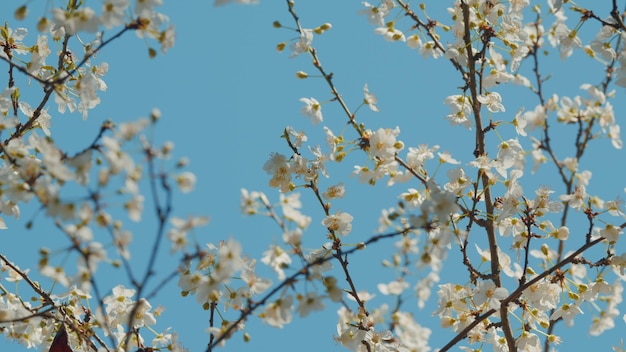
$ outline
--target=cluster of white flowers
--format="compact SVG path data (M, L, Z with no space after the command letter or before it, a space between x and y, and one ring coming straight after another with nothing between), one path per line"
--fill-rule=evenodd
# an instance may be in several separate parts
M190 262L180 277L178 284L182 291L183 295L195 294L197 302L208 309L211 303L217 303L225 299L227 307L239 310L245 307L246 302L252 295L262 293L271 285L271 281L259 277L253 272L257 261L242 257L242 249L238 241L230 240L221 242L216 246L208 243L208 250L193 269ZM229 282L237 275L241 275L245 285L238 289L233 289Z
M40 297L38 307L3 287L0 297L0 331L28 347L48 347L54 331L63 331L67 323L72 347L77 351L90 349L91 337L100 333L113 337L110 351L151 348L183 352L175 333L165 330L147 344L138 328L154 326L164 308L153 309L143 289L154 268L150 267L143 281L135 277L129 264L133 234L122 218L135 223L142 221L147 193L152 195L158 225L156 245L163 237L169 239L171 252L182 257L177 279L183 297L190 297L211 314L209 351L246 327L246 321L255 315L269 326L280 328L293 322L294 313L303 318L337 304L336 341L351 351L429 351L431 333L403 303L413 294L422 310L436 289L437 303L431 312L466 345L458 348L470 351L490 344L494 351L536 351L564 340L552 330L560 321L571 327L581 314L591 311L590 335L596 336L614 327L622 300L626 253L617 253L626 217L621 200L605 200L593 194L592 172L583 163L589 144L602 137L618 150L623 147L609 84L626 87L626 29L615 13L603 19L588 10L571 4L573 12L583 17L572 27L561 0L548 0L548 13L527 1L455 0L447 10L450 24L428 17L425 4L419 5L420 13L404 0L382 0L375 4L364 2L360 12L383 40L417 49L424 58L445 58L459 74L459 85L442 99L449 110L445 120L476 139L461 161L438 145L405 146L398 127L367 127L361 120L361 106L378 113L378 99L366 83L353 110L320 62L312 40L334 27L328 22L314 28L303 28L292 0L286 3L295 23L296 38L278 45L279 52L289 47L291 58L308 56L320 77L297 70L297 79L321 78L330 88L331 97L302 97L300 112L315 125L337 122L324 120L322 105L338 103L346 116L334 134L333 127L323 126L325 146L309 143L307 134L286 126L283 133L289 153L273 152L263 166L270 187L281 190L276 205L262 192L241 189L241 213L270 217L280 229L281 238L262 250L258 259L245 255L241 243L233 238L200 245L190 235L210 221L206 216L175 217L172 213L170 183L184 194L193 191L197 176L183 169L188 160L182 158L172 169L158 168L154 162L172 159L173 142L158 147L145 135L161 117L157 109L150 117L116 125L107 121L91 145L72 155L54 144L52 122L46 103L52 96L59 113L78 112L84 117L101 102L99 94L108 88L104 78L109 68L106 62L95 63L95 55L110 41L133 29L139 37L157 41L164 53L174 44L174 29L167 16L156 11L162 0L103 0L100 12L76 0L52 9L50 16L39 21L39 35L29 46L26 28L0 27L0 59L44 88L43 102L34 106L20 99L20 90L12 83L0 93L0 131L7 135L0 149L4 162L0 167L0 229L7 229L6 217L20 217L20 204L34 200L70 242L69 251L77 256L75 273L55 264L54 250L41 249L40 273L69 291L58 296L46 292L0 252L3 281L28 284ZM379 233L367 239L355 236L358 214L338 209L335 204L347 196L345 182L322 183L339 174L331 166L358 157L350 174L365 184L414 182L398 195L398 204L381 211ZM600 85L582 84L586 97L547 94L538 64L538 52L556 50L561 61L581 51L605 66L606 78ZM381 263L396 275L371 282L388 302L377 304L374 294L359 287L349 257L395 237L394 252ZM100 266L108 264L125 268L135 288L116 285L107 297L100 294L94 277ZM564 192L544 186L529 192L524 180L548 162L553 165ZM530 92L540 103L528 110L520 107L512 118L503 86L510 83ZM451 249L459 251L466 280L452 282L443 270ZM570 125L576 127L572 151L553 147L556 133L560 141ZM596 21L601 27L587 46L578 35L587 21ZM297 189L309 191L319 211L317 218L304 212L308 205ZM279 283L256 274L258 261L272 270ZM319 228L312 250L303 245L305 232L315 232ZM536 76L531 79L522 74L522 63L529 63ZM215 5L258 2L254 0L216 0ZM54 42L60 54L50 65L50 42ZM80 35L80 50L70 50L70 39ZM94 294L99 304L93 314L86 309ZM589 252L600 255L601 260L588 260ZM117 33L105 40L104 32L117 29ZM343 240L356 237L361 241L350 245ZM75 186L87 192L77 198ZM109 234L105 242L95 230ZM533 173L525 172L530 160Z
M131 258L129 247L132 241L132 232L126 228L119 214L126 213L129 220L139 223L143 214L144 198L142 189L145 176L143 170L147 155L152 159L171 159L172 142L159 149L152 146L144 136L144 130L151 127L158 119L159 113L156 109L152 114L152 119L140 119L135 122L122 123L117 126L110 122L105 122L92 145L74 155L61 151L51 139L32 132L27 138L15 137L6 144L3 151L7 161L0 166L2 182L1 214L19 217L21 204L36 199L50 218L81 254L77 259L75 273L58 266L53 250L45 249L40 252L40 273L69 290L67 294L55 296L47 303L57 308L58 319L82 323L84 329L93 329L97 324L110 328L107 333L113 335L119 345L144 346L139 334L132 340L128 339L126 326L132 311L135 327L155 325L157 315L148 301L142 298L135 302L135 291L117 286L110 297L100 297L106 307L105 311L87 319L82 317L81 306L89 306L90 295L99 266L105 263L118 264ZM11 292L6 298L0 297L1 315L9 314L3 327L3 332L27 346L36 346L51 342L44 340L52 334L53 320L32 319L33 312L48 306L32 307L23 301L15 301ZM192 173L176 171L185 164L180 162L175 171L156 174L152 171L148 176L155 182L178 184L182 193L192 188L195 178ZM183 351L172 332L163 334L150 344L177 351ZM177 236L170 235L174 246L181 246L181 234L193 225L186 226L173 218ZM19 273L11 267L6 259L1 258L2 272L10 270L17 281L24 281L26 271ZM78 347L84 340L69 332L70 340ZM85 187L86 194L77 198L75 185ZM99 237L98 228L110 233L109 240ZM20 323L19 317L32 317ZM2 228L7 228L6 222L1 220ZM112 242L113 246L107 246L104 241ZM141 146L137 155L137 145Z
M101 29L120 29L120 34L130 29L134 29L139 37L147 37L158 41L163 53L174 45L175 27L168 25L169 19L165 15L156 11L156 7L162 5L162 0L140 1L134 2L132 17L128 9L131 5L131 0L108 0L103 2L100 13L90 7L73 4L65 8L57 7L51 9L52 19L42 18L39 22L38 29L40 33L33 44L29 45L25 42L28 32L26 28L13 29L6 27L0 34L0 47L7 49L0 51L0 58L12 62L16 60L25 62L26 72L44 86L47 94L54 94L54 100L60 113L79 111L85 119L89 111L101 103L98 91L106 91L107 86L103 79L109 68L106 62L93 64L91 60L97 52L107 41L103 41ZM32 109L26 102L20 102L20 108L26 117L32 120L32 124L41 128L49 135L50 117L46 109ZM90 42L80 42L81 49L71 50L64 38L69 38L79 33L89 33L94 39ZM53 58L58 66L46 62L52 52L49 47L50 40L63 47L60 61ZM0 111L6 115L8 107L0 102ZM13 88L8 88L2 95L9 95Z
M397 245L398 250L384 265L398 269L413 255L419 268L429 267L431 272L416 283L415 290L422 308L439 276L450 245L455 242L462 249L473 285L445 284L439 286L439 306L435 311L445 326L458 333L464 331L470 343L492 343L495 350L508 350L511 336L520 350L534 350L542 345L539 337L548 326L562 319L568 326L582 310L581 302L608 302L590 330L597 334L612 326L612 320L619 315L615 303L621 300L621 284L609 285L599 275L595 280L579 274L585 268L582 257L567 257L567 253L550 249L549 240L566 241L571 237L572 227L552 224L551 215L571 208L594 216L607 215L625 219L620 201L605 201L586 192L592 172L579 169L579 158L588 141L606 135L616 149L622 148L620 131L609 100L614 94L599 86L581 85L591 98L550 96L530 111L519 110L511 122L518 138L503 138L503 121L491 121L491 115L508 111L497 86L508 83L524 86L539 95L530 80L518 72L521 63L542 49L545 37L564 60L584 45L578 35L581 26L570 29L560 1L549 1L550 15L556 20L546 32L541 21L523 22L530 2L456 1L448 11L454 22L450 27L433 20L424 21L403 1L385 0L376 5L365 2L361 12L387 42L404 42L427 57L446 57L462 72L466 85L462 94L453 94L443 100L451 111L447 118L453 126L461 125L469 129L479 128L477 137L497 128L500 142L492 147L495 157L489 157L487 147L477 142L473 160L464 165L446 152L438 152L440 164L458 165L447 170L448 181L440 187L427 170L427 161L434 158L439 146L409 147L405 162L399 154L406 147L398 138L401 129L379 128L374 131L357 126L354 114L347 116L359 136L351 143L342 135L337 137L325 126L333 157L340 151L342 157L329 160L345 160L345 145L354 144L367 153L369 164L354 166L360 181L373 185L384 177L389 177L388 184L418 179L423 184L400 194L400 207L385 209L381 217L379 231L393 230L406 234ZM339 310L338 341L351 350L395 350L399 347L397 336L403 327L398 327L394 333L377 332L368 319L376 320L374 310L365 318L344 308ZM486 228L495 244L495 234L509 238L518 255L525 251L538 261L527 260L517 264L498 246L496 252L478 249L483 262L496 262L498 272L484 273L471 264L466 242L471 232L459 230L461 226ZM528 157L533 160L533 172L549 161L555 162L570 193L559 195L545 187L536 190L534 198L525 196L522 181ZM547 121L554 117L562 124L577 124L586 131L583 137L578 136L578 157L556 158L547 134ZM585 49L586 53L606 63L621 58L613 40L621 34L615 19L605 19L601 31ZM608 245L607 265L612 263L615 272L623 271L623 262L614 247L624 231L607 217L605 226L594 226L586 238L586 246L604 242ZM274 155L281 167L264 167L273 176L271 184L288 193L295 188L290 175L298 175L292 166L300 157L297 153L290 158ZM510 322L505 328L475 321L482 312L500 312L504 304L506 314L512 314L521 307L522 330L512 337ZM348 230L352 215L338 212L325 217L324 226L340 233ZM292 54L313 53L314 66L319 66L310 35L302 31L300 41L292 46ZM303 97L303 114L312 118L314 125L323 121L320 102ZM401 278L378 288L384 295L400 295L410 285ZM498 276L500 271L519 282L520 290L506 289ZM366 85L364 102L377 112L377 98L372 98ZM446 43L435 30L440 27L455 37ZM567 271L555 270L553 266L566 258L570 265ZM485 214L476 211L486 197L491 198ZM477 114L482 108L490 118L487 127ZM399 14L406 14L413 22L411 26L403 26ZM541 239L540 249L529 248L529 241L534 238ZM360 311L367 296L351 292L348 297L361 297ZM558 344L562 338L549 334L548 343ZM532 149L524 150L524 139L532 140ZM577 285L567 285L565 276L571 276ZM613 75L622 83L620 66ZM425 230L428 236L422 237L420 230ZM570 299L562 300L563 291ZM341 99L338 93L331 101ZM541 15L537 6L532 10Z

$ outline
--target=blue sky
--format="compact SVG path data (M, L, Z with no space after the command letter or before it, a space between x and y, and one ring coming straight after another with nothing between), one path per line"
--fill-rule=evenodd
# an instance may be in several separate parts
M131 33L107 47L95 60L108 62L111 68L105 77L109 90L101 95L103 103L84 122L79 115L53 115L53 137L62 148L76 151L92 140L101 122L107 119L119 122L147 116L152 108L160 108L163 117L154 132L155 141L175 141L175 155L190 157L189 169L198 175L197 191L187 195L176 194L174 211L180 215L190 214L211 216L211 224L195 233L200 242L214 242L231 237L241 241L245 251L258 258L271 242L281 241L280 229L267 218L242 216L239 212L240 188L264 191L272 201L278 201L278 192L268 187L269 178L261 168L271 152L288 153L289 149L280 136L286 125L307 131L313 144L324 144L322 126L313 127L300 113L301 97L313 97L323 102L331 97L325 83L319 79L297 80L296 71L315 72L305 56L289 59L289 52L277 53L276 44L297 37L294 31L272 28L272 22L278 20L286 26L293 24L284 1L266 0L255 6L230 5L216 8L208 0L185 5L169 0L162 8L176 27L176 45L166 54L151 60L147 56L148 45ZM359 1L296 1L296 8L304 27L312 28L328 21L334 28L313 41L325 69L334 73L336 85L353 110L362 100L362 88L366 82L379 101L380 114L362 108L358 117L371 129L400 126L402 140L409 146L437 144L461 161L470 161L473 133L460 127L452 128L444 118L449 112L443 101L448 95L457 94L462 81L447 60L426 60L403 44L385 42L358 12L362 7ZM227 343L227 350L298 350L302 351L343 350L331 337L336 333L336 307L328 303L325 313L314 313L304 320L294 316L294 322L280 331L252 319L247 326L253 342L244 345L239 335ZM354 164L362 162L364 156L356 154L342 165L330 167L331 178L328 185L344 180L348 186L348 196L332 205L355 216L349 241L364 241L375 232L380 211L395 204L399 193L418 184L402 184L392 188L363 186L348 176ZM162 327L171 326L180 333L181 341L192 351L204 351L208 338L208 315L191 299L180 299L178 287L171 283L152 303L162 303L167 309L158 325ZM36 213L35 207L25 207L20 220L7 219L8 230L1 233L2 247L23 268L32 266L31 274L36 271L37 249L31 243L56 248L57 231L36 224L32 230L24 230L24 222ZM584 94L578 87L583 83L597 84L601 79L602 66L579 51L571 60L562 63L554 51L546 62L544 73L552 75L545 88L562 96ZM595 172L588 191L609 200L623 194L623 176L615 172L626 160L622 151L615 151L608 140L596 141L581 164ZM377 282L370 277L395 278L392 270L381 268L380 261L390 253L393 243L374 244L368 254L355 256L350 260L357 286L375 293ZM583 319L569 330L561 323L556 331L565 339L559 350L566 351L594 347L598 350L607 350L618 343L625 322L616 319L616 328L593 340L587 334L588 322ZM420 323L432 328L431 347L441 346L453 336L430 315L436 303L433 299L421 312L412 297L406 305ZM305 234L305 247L316 248L324 243L323 215L310 194L303 190L304 211L313 218L313 224ZM533 109L538 100L520 87L503 87L501 91L507 111L493 118L510 120L521 106ZM337 131L344 125L345 118L333 103L323 105L325 124ZM148 240L155 224L146 219L135 232L138 250ZM532 181L528 180L529 190L539 185L559 186L558 180L547 177L552 170L548 167ZM446 264L442 282L461 279L456 271L465 272L451 261ZM448 19L442 2L430 1L428 11L431 17ZM168 273L175 261L163 256L158 268L160 274ZM615 111L624 111L623 88L616 88ZM0 339L0 350L23 351L27 349ZM571 131L564 130L554 138L571 144ZM146 264L138 251L134 260L139 269ZM30 3L32 20L43 12ZM1 16L14 28L21 26L8 16ZM0 13L9 14L6 3L1 3ZM32 86L27 94L36 98L37 88ZM589 23L593 35L598 25ZM450 260L458 256L453 248Z

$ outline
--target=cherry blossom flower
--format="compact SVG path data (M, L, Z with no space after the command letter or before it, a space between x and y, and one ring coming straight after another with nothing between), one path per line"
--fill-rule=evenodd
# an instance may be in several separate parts
M268 304L262 314L263 321L271 326L281 328L286 324L290 323L292 319L292 315L291 312L293 308L293 296L289 295Z
M611 224L607 224L604 229L600 229L600 236L604 237L610 243L615 243L623 232L622 228L618 226L615 226Z
M287 268L292 261L291 258L286 251L285 251L279 246L275 244L271 244L269 249L263 253L263 256L261 260L264 264L269 265L278 275L278 280L283 280L286 276L283 269Z
M471 106L468 98L462 95L453 95L448 97L444 100L444 104L448 105L451 109L451 113L446 117L450 122L450 124L454 126L458 125L462 125L469 129L472 127L472 123L469 117L471 113Z
M134 9L134 13L137 17L144 18L150 18L154 12L154 8L163 4L163 0L137 0Z
M419 170L426 160L430 160L434 158L434 154L439 148L439 146L430 147L424 144L420 144L418 148L413 147L409 147L409 151L407 154L407 164L415 170Z
M485 104L490 112L500 112L500 111L504 112L505 108L501 101L503 101L499 93L495 92L488 92L484 94L477 97L477 99L480 103Z
M488 336L486 340L493 348L494 352L508 352L509 350L505 337L500 335L502 333L501 328L490 327L488 331Z
M51 125L51 117L48 112L46 108L39 111L39 115L35 121L34 125L42 129L42 130L47 137L51 135L50 129ZM20 101L19 104L20 111L29 119L33 118L34 111L30 105L24 101Z
M582 42L578 35L577 30L569 30L566 26L561 26L556 30L556 35L559 41L559 49L561 54L560 56L562 60L568 57L573 53L573 48L582 48Z
M615 35L617 33L616 29L608 25L604 25L596 35L589 47L593 50L594 53L598 53L607 63L610 62L616 58L617 54L612 46L608 44Z
M21 55L26 54L26 46L22 42L28 33L28 29L22 27L14 29L8 27L1 32L0 43L0 47L10 48L16 53ZM6 59L8 59L3 49L0 56Z
M491 67L488 76L483 79L483 88L491 88L499 84L506 83L513 81L514 77L511 73L507 72L506 67L506 61L502 55L492 47L489 47L488 53L490 58L489 62ZM465 58L465 54L461 57ZM486 100L490 100L487 97Z
M116 130L113 137L122 141L129 141L131 140L149 126L150 126L150 120L146 118L141 118L131 122L125 122L118 125Z
M609 214L613 216L619 216L623 218L626 218L626 214L620 209L623 205L623 201L619 199L617 199L613 201L607 201L605 204L606 209Z
M284 242L296 248L300 247L301 243L301 240L303 233L302 227L298 227L298 228L291 230L284 231L282 237Z
M419 36L416 34L411 34L413 35L408 36L406 40L408 46L412 49L417 49L419 48L421 44L421 40Z
M337 284L337 280L335 277L329 276L322 278L322 280L329 298L334 302L339 302L342 300L343 292L339 287Z
M576 315L584 313L577 304L563 304L550 316L550 320L556 320L560 318L564 320L566 325L569 327L573 326L573 319Z
M382 27L385 22L385 17L389 14L390 10L395 7L395 3L391 0L384 0L378 7L374 6L367 2L361 2L366 9L359 10L359 15L366 15L368 18L368 22L372 25Z
M117 324L127 323L126 317L132 309L132 304L135 302L131 299L135 296L135 290L126 288L122 285L118 285L112 289L112 294L103 298L103 302L105 306L105 310L108 316L113 318L112 323Z
M130 3L129 0L104 0L102 7L102 12L100 16L100 21L106 29L110 29L117 26L123 24L126 16L125 10L129 7Z
M563 159L563 167L564 165L566 169L572 172L576 172L578 169L578 160L575 158L567 157Z
M360 351L360 346L364 346L363 345L362 341L366 341L367 332L363 330L357 328L347 323L341 323L341 322L337 324L337 335L336 340L344 347L352 351Z
M258 201L261 197L266 198L261 192L254 191L250 192L246 189L242 188L241 191L241 200L240 205L241 213L245 215L251 215L257 213L261 205Z
M333 246L328 243L321 248L313 250L309 254L305 256L307 263L317 263L310 268L311 275L313 278L317 278L322 279L323 273L332 269L332 265L329 259L332 258L332 252L328 249Z
M540 310L548 310L556 308L557 305L560 300L560 295L562 291L560 285L543 280L541 280L527 289L522 295L525 298L535 307Z
M291 45L291 49L292 53L291 53L290 57L294 57L306 52L307 52L311 49L311 45L313 40L313 30L309 29L303 29L300 35L299 41L298 41Z
M471 179L466 176L465 172L460 166L455 169L451 169L447 171L447 175L450 181L444 185L444 189L449 192L455 193L460 196L462 195L465 188L471 185Z
M210 276L206 276L202 275L204 276L200 276L200 280L198 283L196 291L196 302L204 307L208 307L210 302L219 302L223 295L222 286L222 282Z
M71 11L60 8L54 8L51 10L53 14L53 20L56 25L63 28L68 35L73 35L83 31L93 33L97 31L99 26L99 20L94 10L88 7L81 7L80 9Z
M436 59L444 55L444 52L438 47L434 41L428 41L419 47L419 53L425 58L431 57L434 59Z
M60 86L55 89L55 96L54 100L58 107L57 109L59 113L64 113L68 110L73 113L77 108L77 104L74 98L68 94L68 89L62 86Z
M542 343L537 335L525 330L516 341L516 345L519 350L529 352L538 352L542 351Z
M77 107L78 111L82 112L83 119L87 118L89 110L95 108L101 101L97 94L97 91L106 91L107 87L106 83L101 78L108 70L108 64L102 62L99 66L94 66L87 72L79 76L79 79L74 84L74 89L78 92L79 102Z
M280 187L282 192L286 192L290 190L291 176L291 168L287 161L286 157L283 155L278 153L274 153L268 161L264 164L263 168L268 174L272 175L272 179L268 182L271 187Z
M339 234L344 236L350 233L352 227L351 222L353 218L350 214L338 211L333 215L329 215L322 221L322 225L326 226L329 230L334 231Z
M285 132L293 138L291 139L293 146L297 148L301 148L303 145L308 139L304 131L297 132L290 126L285 127Z
M452 156L449 152L445 151L443 152L441 152L437 153L439 157L439 162L443 164L446 163L455 165L460 164L460 162L452 157Z
M562 195L558 198L564 202L568 202L569 206L575 209L581 210L589 196L586 192L586 189L584 185L578 185L575 189L574 193L569 195Z
M438 306L433 313L433 315L437 315L441 318L448 316L452 316L456 312L462 312L467 310L467 304L466 302L467 298L471 296L470 290L468 288L458 285L449 284L439 285L438 295L439 297Z
M8 276L3 279L7 281L7 282L11 282L16 283L23 280L25 278L20 275L20 273L13 268L3 264L2 266L2 270L7 272ZM17 266L15 267L22 273L26 275L30 272L30 269L21 269Z
M609 127L609 131L608 135L611 140L612 144L615 149L622 149L623 145L623 143L620 136L620 126L618 125L613 125Z
M183 193L188 193L192 191L193 191L195 184L196 180L196 176L193 173L189 172L184 172L179 174L177 174L175 179L178 186Z
M242 280L248 285L248 288L252 294L260 294L266 291L272 284L271 280L257 276L255 272L256 260L252 259L253 260L249 260L247 264L242 271L241 276Z
M520 109L519 109L514 118L512 122L512 123L515 127L516 131L517 134L523 136L527 136L527 131L526 133L525 129L528 123L528 121L523 114L524 109L522 108Z
M398 296L402 294L403 291L409 287L409 284L405 281L399 280L395 280L397 281L392 281L387 284L379 283L377 286L378 290L384 295L394 295Z
M137 304L139 308L135 311L134 322L135 326L147 326L156 324L156 320L152 312L149 311L153 308L150 304L145 298L141 298Z
M171 25L164 29L166 30L161 31L157 39L158 39L159 42L161 46L161 52L164 54L171 48L174 46L176 35L175 27Z
M102 138L103 153L105 158L109 164L110 168L110 174L116 175L123 171L131 171L134 167L134 163L132 159L126 152L122 151L121 144L116 139L106 136Z
M291 207L283 207L283 215L285 219L296 223L299 229L306 229L310 225L311 221L311 217L305 215L295 208Z
M396 152L402 150L404 146L402 142L396 141L396 137L400 134L400 130L397 126L395 129L384 129L380 128L369 137L369 152L372 157L380 159L382 161L391 161L394 159Z
M394 331L403 346L412 351L424 351L429 349L428 344L429 337L433 333L430 329L423 327L415 321L414 317L410 313L399 311L394 313L393 317L397 324Z
M493 174L492 169L498 165L499 164L495 161L491 159L486 155L480 155L474 160L470 162L469 163L470 166L477 168L486 174L490 179L494 177Z
M551 263L555 261L558 257L558 253L555 251L549 248L547 244L543 243L545 244L542 244L540 249L533 249L529 252L531 256L540 259L544 261L544 263Z
M424 214L424 216L433 215L441 224L446 223L449 219L450 215L459 211L459 208L456 202L456 194L444 190L440 190L436 185L432 184L429 188L431 191L430 197L425 200L420 207Z
M323 297L318 295L315 291L310 291L304 296L300 295L296 296L299 302L298 306L296 310L300 316L300 317L304 317L308 316L311 311L319 311L324 310L325 306L322 300Z
M317 173L320 172L324 177L328 178L329 176L326 169L325 162L332 158L328 155L324 154L321 150L321 148L318 144L315 148L309 146L309 149L314 156L315 156L315 160L311 161L311 167L309 172L315 172L315 177L307 176L306 180L311 180L317 177Z
M292 193L288 195L280 194L280 203L283 208L283 209L288 208L290 208L297 209L302 207L302 204L300 200L300 193Z
M561 226L561 227L550 232L551 237L564 241L568 239L569 235L569 228L568 228L565 226Z
M368 105L371 110L375 112L379 112L379 110L377 106L376 105L378 101L377 100L376 96L369 91L368 86L369 85L365 84L363 89L364 93L364 104Z
M9 110L12 106L11 96L17 88L13 87L11 88L5 88L0 94L0 113L3 115L1 120L0 121L0 125L1 129L5 129L14 127L17 123L14 119L3 116L7 115Z
M34 134L29 137L29 143L32 147L37 149L41 154L43 163L50 175L59 180L63 181L67 181L73 178L73 174L72 172L63 161L63 154L49 139L40 137Z
M321 106L319 102L314 98L301 98L300 101L306 103L301 109L301 113L305 116L311 118L313 125L316 125L323 121L323 118L321 110Z
M183 219L178 217L172 217L170 221L174 227L167 232L168 238L172 244L171 251L176 251L184 249L188 243L187 238L187 234L191 231L197 227L204 226L209 223L209 218L205 216L197 216L195 217L188 217L187 219Z
M83 186L88 184L89 180L90 172L92 165L92 159L93 153L91 149L89 149L71 158L67 159L67 165L74 169L74 175L76 182Z
M382 35L386 41L393 42L400 41L405 42L406 40L405 36L402 31L399 30L394 27L394 21L386 22L386 26L375 29L374 33Z
M141 220L141 216L143 211L143 206L144 198L141 194L137 194L132 197L132 199L124 204L125 209L128 211L129 218L137 223Z
M330 186L329 186L326 191L322 193L322 195L326 200L337 199L343 198L345 194L345 187L343 182L340 183L336 185Z
M502 176L506 177L506 170L510 168L523 169L524 157L523 153L524 153L523 149L521 145L517 139L509 139L509 140L501 142L498 147L498 153L496 159L498 163L496 169Z
M510 235L516 236L520 234L526 230L523 223L519 218L515 217L505 217L500 219L497 223L498 227L498 231L501 236L505 237L512 236Z
M51 52L48 45L47 36L39 35L37 39L36 45L32 46L29 50L31 54L31 61L27 63L27 68L29 73L39 76L41 68L46 65L45 60L49 56ZM45 74L41 72L41 76L44 76Z
M535 191L536 197L531 204L535 208L535 212L538 214L552 212L558 212L563 209L563 205L561 202L550 199L550 195L555 192L546 187L541 187Z
M402 199L406 204L407 208L411 210L417 208L425 199L424 195L416 189L414 188L409 188L408 191L403 193L398 196L398 198Z

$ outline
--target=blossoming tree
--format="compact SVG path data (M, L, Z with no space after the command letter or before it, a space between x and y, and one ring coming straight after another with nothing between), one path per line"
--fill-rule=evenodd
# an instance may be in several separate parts
M164 309L178 303L159 299L159 292L173 285L207 317L206 350L228 349L231 337L254 341L247 324L261 320L268 329L307 323L306 317L322 309L336 311L335 334L326 338L354 351L415 351L446 350L545 351L557 349L581 314L591 315L588 334L597 337L626 318L620 311L626 255L620 242L626 218L619 196L624 190L623 179L609 184L613 198L595 196L591 170L582 168L597 144L621 150L620 127L612 99L626 87L626 28L620 4L576 4L567 1L471 0L416 2L393 0L359 4L361 19L373 25L373 33L360 33L420 52L425 64L444 60L457 81L437 83L446 87L449 129L460 130L472 141L456 154L446 152L447 132L433 130L438 145L406 145L402 137L411 131L362 118L366 114L383 113L372 86L360 86L358 101L350 101L334 79L341 67L326 67L323 51L316 48L316 37L333 35L333 23L310 25L293 0L284 0L284 12L275 14L279 51L301 66L293 79L322 82L322 89L302 92L300 113L311 120L305 132L289 126L280 129L284 149L273 151L257 172L267 177L267 190L241 190L241 212L255 221L270 217L280 233L280 240L270 239L258 255L235 235L201 241L197 235L209 221L207 216L174 213L178 192L193 192L196 181L185 157L175 159L172 142L159 143L152 135L163 118L157 109L137 121L108 120L92 132L92 142L69 151L60 145L51 124L62 114L77 114L85 120L105 99L107 64L98 57L131 31L146 42L151 59L174 45L174 27L160 10L161 0L106 0L97 2L69 0L49 3L40 19L32 20L35 4L17 5L0 30L0 60L7 82L0 95L0 156L0 224L5 236L23 236L15 229L43 224L58 246L44 249L24 238L20 244L38 258L38 267L26 267L26 259L0 247L0 331L5 339L44 351L184 351L185 342L178 339L176 321L160 332L154 328ZM605 72L593 82L579 82L584 94L571 97L549 91L543 63L555 59L565 62L576 55L587 55ZM398 196L394 204L367 203L381 213L375 235L355 235L355 223L362 217L348 205L358 182ZM441 346L430 342L435 328L424 323L420 316L433 314L451 338ZM377 255L384 248L384 273L355 264L352 259ZM33 218L8 225L7 217L19 218L24 207L36 208ZM618 162L606 162L606 169L593 169L594 175L613 173ZM523 91L526 108L506 103ZM439 18L430 17L430 6L448 10ZM153 234L131 224L154 222ZM383 300L376 300L367 283L373 283ZM608 345L621 352L621 341L608 341ZM199 182L210 182L210 176L198 175ZM155 270L164 263L170 271ZM138 273L138 262L147 269Z

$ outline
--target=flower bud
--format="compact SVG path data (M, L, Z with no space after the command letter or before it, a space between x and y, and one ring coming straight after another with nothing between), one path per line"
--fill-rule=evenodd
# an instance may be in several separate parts
M313 29L313 30L316 34L321 35L323 32L332 28L332 25L329 23L324 23L324 24Z
M14 15L17 20L24 20L27 15L27 9L26 5L24 5L20 7L15 11Z
M159 120L161 116L161 113L159 109L157 108L153 108L150 115L151 120L153 123Z
M187 157L183 157L177 162L176 166L177 168L181 168L185 166L189 163L189 159Z

